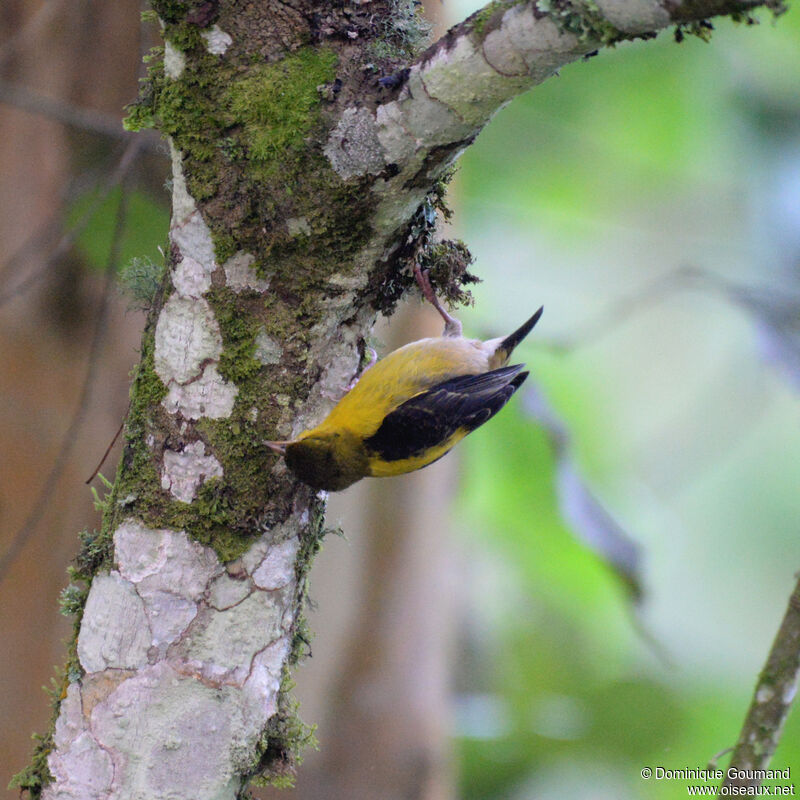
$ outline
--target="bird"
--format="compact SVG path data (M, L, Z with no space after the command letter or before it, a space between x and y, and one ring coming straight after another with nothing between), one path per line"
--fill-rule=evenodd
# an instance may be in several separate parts
M339 401L321 423L289 441L269 441L265 445L285 458L286 465L301 481L317 490L340 491L365 477L385 477L399 475L428 466L446 454L457 442L493 417L503 407L528 376L523 364L506 366L515 347L528 335L542 315L543 307L510 335L485 341L464 338L461 323L445 311L431 287L428 272L416 267L413 272L423 294L444 319L445 327L442 336L426 338L404 345L365 370L356 384Z

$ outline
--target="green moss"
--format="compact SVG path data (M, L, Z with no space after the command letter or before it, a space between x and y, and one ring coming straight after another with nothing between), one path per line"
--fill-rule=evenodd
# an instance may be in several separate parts
M54 780L47 763L47 758L53 747L53 733L55 722L55 717L50 726L50 733L44 735L34 734L32 737L35 742L34 751L30 764L12 777L7 789L19 789L21 794L26 791L29 800L39 800L45 787Z
M212 232L212 238L214 246L216 258L219 263L223 263L237 253L239 249L238 243L235 237L231 233L214 229Z
M256 338L261 327L261 322L257 316L239 308L239 299L233 291L227 288L218 288L211 291L207 296L221 330L223 341L223 352L220 358L219 369L223 378L234 383L238 387L252 379L261 371L263 365L254 358L256 347Z
M50 685L44 688L51 700L52 715L47 734L33 734L31 738L35 742L34 749L30 764L12 777L8 785L8 789L20 789L20 797L23 792L27 794L28 800L39 800L45 787L51 783L54 779L47 762L47 758L54 746L54 738L55 723L59 712L61 700L65 697L67 686L70 680L66 671L57 671L55 677L51 678Z
M223 562L234 560L245 552L259 534L258 521L269 491L270 475L263 465L271 462L270 452L262 442L269 437L264 427L270 422L251 420L249 410L254 406L263 408L270 393L269 385L262 373L263 366L252 356L261 319L254 311L264 306L259 296L237 295L227 288L216 287L206 295L220 323L224 347L219 369L226 379L234 381L239 391L232 418L221 420L203 418L197 422L196 429L222 464L226 479L213 478L200 485L193 503L178 502L161 488L159 472L153 447L147 442L153 432L168 430L171 422L160 404L167 390L153 369L153 334L146 336L132 391L132 403L125 434L126 443L114 498L114 514L106 514L103 521L112 520L117 513L132 514L152 526L184 530L197 541L212 548ZM110 522L99 535L103 546L114 527Z
M85 588L72 583L70 583L61 591L59 599L59 609L61 614L65 616L72 616L80 612L84 605L88 593Z
M166 79L161 63L152 66L135 105L128 108L128 128L153 125L172 138L183 155L183 168L190 194L202 205L214 202L214 212L207 216L219 263L243 248L273 263L284 258L298 258L299 264L286 263L285 272L308 283L330 273L330 256L320 259L320 251L329 252L329 243L340 231L346 234L344 241L364 238L353 218L358 212L358 187L343 186L320 152L309 151L309 141L320 127L323 104L317 87L333 80L338 57L331 48L307 46L270 64L242 66L218 58L184 36L186 66L178 79ZM290 236L285 221L289 216L308 216L327 223L342 216L342 225L312 225L311 235L320 247L312 253L308 237ZM321 213L318 200L321 194L338 193ZM164 34L175 45L170 26ZM279 206L274 199L279 196L289 200Z
M474 14L470 19L473 31L482 39L484 30L492 17L498 12L507 10L512 5L502 0L493 0L491 2Z
M135 102L126 106L126 115L123 120L123 127L130 131L137 131L154 127L155 123L155 101L156 89L163 81L163 64L164 46L154 46L144 57L143 61L147 66L147 75L139 80L139 96Z
M126 128L155 127L172 138L182 155L187 187L209 223L220 263L241 249L255 254L260 264L269 264L272 298L215 286L206 294L221 328L223 343L219 372L239 389L232 416L225 420L200 419L192 427L223 466L224 477L204 481L192 503L180 503L160 487L160 455L164 447L180 449L185 430L160 404L168 391L154 369L154 322L165 297L151 294L154 264L134 264L133 282L143 304L153 304L134 379L121 463L113 491L101 500L105 510L101 530L82 533L80 554L62 598L62 611L74 616L75 627L64 676L58 687L55 711L69 681L80 680L82 672L76 653L77 632L92 577L113 564L113 533L121 518L132 515L151 527L184 530L197 541L213 548L222 562L233 561L249 549L265 527L284 520L291 509L291 478L277 480L269 473L275 457L262 443L272 437L281 409L272 397L304 398L315 375L306 375L308 332L322 313L321 292L331 274L347 271L351 253L362 247L370 228L359 223L373 212L373 202L356 179L344 185L320 152L326 108L317 87L334 79L338 55L330 48L305 46L279 61L263 64L209 55L196 27L183 22L192 3L157 0L154 7L166 24L164 36L186 56L186 66L178 79L167 79L163 67L163 49L152 50L139 101L129 109ZM256 771L271 783L287 783L301 750L313 742L313 731L300 721L286 669L276 713L263 735ZM312 524L304 534L296 563L299 608L292 636L290 663L297 663L308 652L311 635L303 610L310 567L322 539L323 505L311 500ZM411 48L423 29L414 0L398 0L392 37L399 48ZM45 759L53 742L49 737L41 738L33 764L15 783L37 798L50 778ZM256 336L264 325L283 344L285 365L266 367L254 358ZM309 235L291 235L285 221L293 216L305 218Z
M90 582L97 572L110 566L113 554L113 542L106 532L94 530L84 530L79 535L80 547L76 560L76 566L69 569L71 580Z
M309 747L318 748L318 743L315 735L316 727L305 724L298 715L299 704L292 694L295 685L288 668L284 667L278 698L278 709L263 732L258 747L258 756L250 775L246 776L245 783L256 787L273 786L279 788L291 788L295 782L295 770L302 762L302 753Z
M124 434L124 447L120 470L115 486L117 495L123 498L128 506L136 502L141 505L143 487L151 486L156 488L160 482L152 451L147 444L147 437L153 426L153 415L167 393L167 388L155 372L154 363L154 340L152 331L145 335L142 347L140 361L135 372L131 393L131 403ZM113 518L113 514L105 514L103 527L110 526ZM125 498L131 498L130 503Z
M275 63L265 65L252 71L249 76L231 84L228 96L228 105L236 121L243 126L245 142L249 159L263 177L274 176L285 164L286 159L300 154L306 149L305 138L312 128L315 118L311 112L321 101L317 87L333 79L338 56L331 49L307 47Z
M681 43L688 36L696 37L707 43L711 41L711 38L714 27L710 21L706 20L701 20L688 23L678 24L674 30L674 38L677 43Z
M146 127L156 127L163 133L172 137L189 167L186 177L189 189L195 199L202 200L215 196L217 190L220 170L216 162L219 152L218 144L223 138L223 133L235 122L221 99L222 89L234 79L235 67L208 53L197 26L172 24L164 29L165 39L186 55L186 66L178 79L166 78L163 65L163 48L153 49L147 58L149 62L147 77L141 82L138 101L128 107L124 126L132 131Z
M578 37L579 41L592 44L599 43L607 46L611 46L620 41L631 38L630 34L625 34L610 23L602 13L594 0L537 0L537 5L540 10L548 13L563 30L572 33Z
M185 17L189 4L186 0L151 0L150 4L157 15L160 19L167 23L173 23Z
M12 777L8 788L27 793L28 800L39 800L44 788L54 780L47 763L47 758L54 746L53 736L61 702L64 698L69 684L80 679L84 675L77 656L77 639L91 580L96 571L110 562L111 554L111 539L96 531L85 530L79 534L81 547L75 566L68 569L71 582L60 594L60 610L62 614L73 617L72 635L69 640L66 663L46 689L51 698L52 716L46 735L33 734L34 751L29 765ZM109 494L103 501L107 501Z
M218 102L218 80L212 80L212 75L224 79L219 73L221 68L215 68L205 50L196 55L191 68L187 67L179 79L173 80L161 79L156 86L155 117L160 130L174 138L180 150L185 151L195 160L202 162L211 161L218 152L219 131L233 124L234 120Z
M246 536L237 531L237 521L231 492L228 486L220 478L212 478L204 482L198 489L196 499L190 505L175 503L171 504L164 514L173 528L186 530L196 541L212 548L223 563L234 560L242 555L252 544L257 533Z

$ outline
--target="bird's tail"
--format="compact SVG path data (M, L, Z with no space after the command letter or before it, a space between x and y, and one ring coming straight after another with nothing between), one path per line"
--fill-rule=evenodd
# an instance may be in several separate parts
M515 348L530 332L539 320L543 312L543 307L540 307L531 318L515 331L500 341L496 351L501 356L503 363L508 359Z

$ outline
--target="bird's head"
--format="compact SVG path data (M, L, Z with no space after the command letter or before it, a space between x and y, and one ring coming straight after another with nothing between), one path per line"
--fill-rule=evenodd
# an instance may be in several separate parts
M310 432L293 441L266 443L274 450L284 456L287 465L300 480L314 488L329 491L338 491L348 487L368 474L368 460L363 447L357 437L346 432Z

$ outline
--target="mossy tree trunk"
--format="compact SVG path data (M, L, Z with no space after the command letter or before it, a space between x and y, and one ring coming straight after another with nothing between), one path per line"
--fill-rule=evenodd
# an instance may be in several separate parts
M241 4L230 0L153 0L166 43L129 118L132 127L152 125L169 137L173 160L173 213L164 279L145 331L125 432L125 451L106 503L102 531L86 538L75 575L88 588L67 594L78 623L53 733L45 737L32 768L19 777L20 785L48 798L238 798L256 773L278 781L291 771L297 749L307 736L288 699L288 668L302 656L307 639L302 614L307 573L323 532L324 499L294 479L264 442L289 437L320 420L358 373L366 338L378 310L389 312L412 281L408 265L413 259L430 268L438 292L454 302L462 298L468 257L461 244L434 241L435 218L449 167L499 107L564 65L608 44L677 23L693 27L712 13L745 14L758 0L600 0L491 3L421 54L425 35L412 0L379 0L323 5L300 0Z

